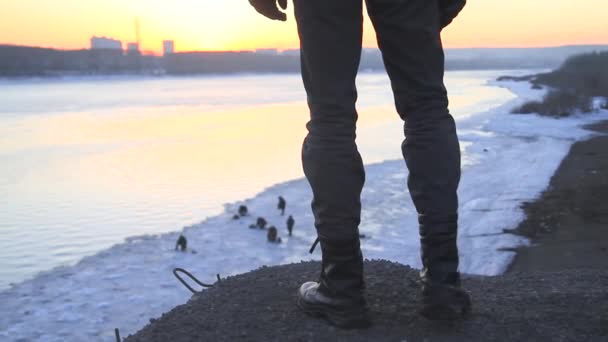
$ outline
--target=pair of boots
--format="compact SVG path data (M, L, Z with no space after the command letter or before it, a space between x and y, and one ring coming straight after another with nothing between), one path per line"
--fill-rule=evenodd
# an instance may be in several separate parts
M327 241L321 240L322 256L322 270L319 282L306 282L299 288L297 303L299 308L304 312L312 316L324 318L331 324L341 328L350 329L357 329L366 328L371 325L371 321L368 307L363 295L364 288L363 271L363 260L358 239L354 241ZM422 302L419 313L428 319L439 320L451 320L463 317L470 311L471 303L469 295L460 288L460 277L458 272L432 272L433 269L441 270L441 260L425 260L423 247L423 263L425 267L421 273Z

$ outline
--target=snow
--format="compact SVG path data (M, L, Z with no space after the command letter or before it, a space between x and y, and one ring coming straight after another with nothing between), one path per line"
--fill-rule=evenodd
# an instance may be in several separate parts
M217 273L224 277L249 271L264 265L275 265L320 258L320 247L310 256L308 249L316 237L310 206L311 192L305 179L298 179L270 187L253 198L226 205L224 213L178 232L155 236L139 236L85 259L73 266L56 268L0 293L0 339L6 341L61 341L114 340L114 328L119 328L122 336L134 333L155 317L188 300L191 294L171 274L175 267L185 268L207 283L214 282ZM532 90L528 83L494 82L496 86L508 87L519 98L492 110L467 117L458 122L463 155L463 174L459 192L460 202L459 242L462 272L485 275L496 275L504 272L514 256L512 248L527 244L527 239L503 232L517 226L525 217L520 205L537 197L548 185L550 178L575 141L590 137L592 133L581 128L585 124L608 119L608 111L562 119L555 119L531 115L510 115L510 109L526 100L540 98L544 90ZM371 259L387 259L420 268L418 232L416 214L406 188L407 169L401 159L366 166L367 180L362 196L363 209L360 230L367 237L361 241L364 257ZM278 228L283 242L277 245L266 242L266 231L247 228L261 215ZM189 246L197 253L174 252L175 241L181 232L187 237ZM251 215L234 221L232 216L242 203L248 206ZM293 215L296 221L293 237L288 237L285 222L288 215ZM287 200L286 216L281 216L276 207L279 194Z

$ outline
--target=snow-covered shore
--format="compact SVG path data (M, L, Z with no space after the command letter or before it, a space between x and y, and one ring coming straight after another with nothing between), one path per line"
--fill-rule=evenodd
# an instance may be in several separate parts
M223 277L245 272L263 265L275 265L320 258L318 249L312 257L307 250L315 237L310 210L310 191L305 180L299 179L270 187L253 198L227 205L224 213L183 230L196 254L175 253L173 249L179 232L156 236L136 237L83 260L76 265L51 270L0 293L0 339L10 341L25 340L58 341L113 340L114 328L120 328L122 335L133 333L145 325L150 317L155 317L188 300L191 294L177 282L171 273L174 267L185 267L206 282L212 282L218 273ZM459 192L461 205L459 240L461 258L461 272L496 276L504 271L514 256L511 248L528 243L524 238L506 233L504 229L515 228L524 218L521 203L535 198L544 189L573 142L591 135L580 127L587 123L608 119L608 111L558 120L530 115L509 115L510 109L526 100L539 98L545 92L531 89L528 83L502 82L495 85L507 87L518 95L517 99L487 112L473 115L457 123L463 150L463 176ZM368 237L361 242L365 258L391 260L419 268L418 231L415 212L405 185L407 174L403 161L395 160L366 166L367 182L362 196L363 206L361 232ZM278 228L283 241L281 245L267 244L265 232L247 227L260 215ZM293 215L296 221L293 238L286 237L285 218L275 209L278 195L287 199L287 215ZM247 204L251 216L238 220L230 219L240 204Z

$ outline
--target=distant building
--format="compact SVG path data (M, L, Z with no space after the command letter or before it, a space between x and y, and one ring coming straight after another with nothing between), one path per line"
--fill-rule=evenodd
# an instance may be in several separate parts
M127 46L127 52L138 52L139 50L139 45L136 43L128 43Z
M175 53L175 45L173 40L164 40L163 42L163 46L164 56L171 55Z
M121 50L122 52L122 43L121 41L110 38L93 36L90 41L91 43L91 50L107 49L114 50Z
M134 55L141 55L141 54L138 43L128 43L127 46L127 55L131 56Z

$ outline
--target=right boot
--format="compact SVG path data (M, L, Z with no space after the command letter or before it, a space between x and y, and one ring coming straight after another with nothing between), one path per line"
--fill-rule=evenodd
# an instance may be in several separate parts
M421 278L422 288L422 304L419 313L424 317L430 320L456 320L466 317L471 311L471 299L468 293L460 287L460 274L456 272L448 274L442 281L434 280L424 274L426 270L423 270Z
M471 300L469 294L461 288L460 275L458 271L459 259L457 244L457 215L451 215L448 219L436 221L420 216L421 253L423 268L420 274L422 288L422 303L419 313L427 319L436 320L452 320L463 318L471 312Z
M358 241L338 242L330 242L321 240L322 256L322 268L319 282L306 282L300 286L297 296L297 305L306 314L324 319L334 326L345 329L361 329L369 327L371 323L368 306L363 295L364 288L363 273L363 260Z

